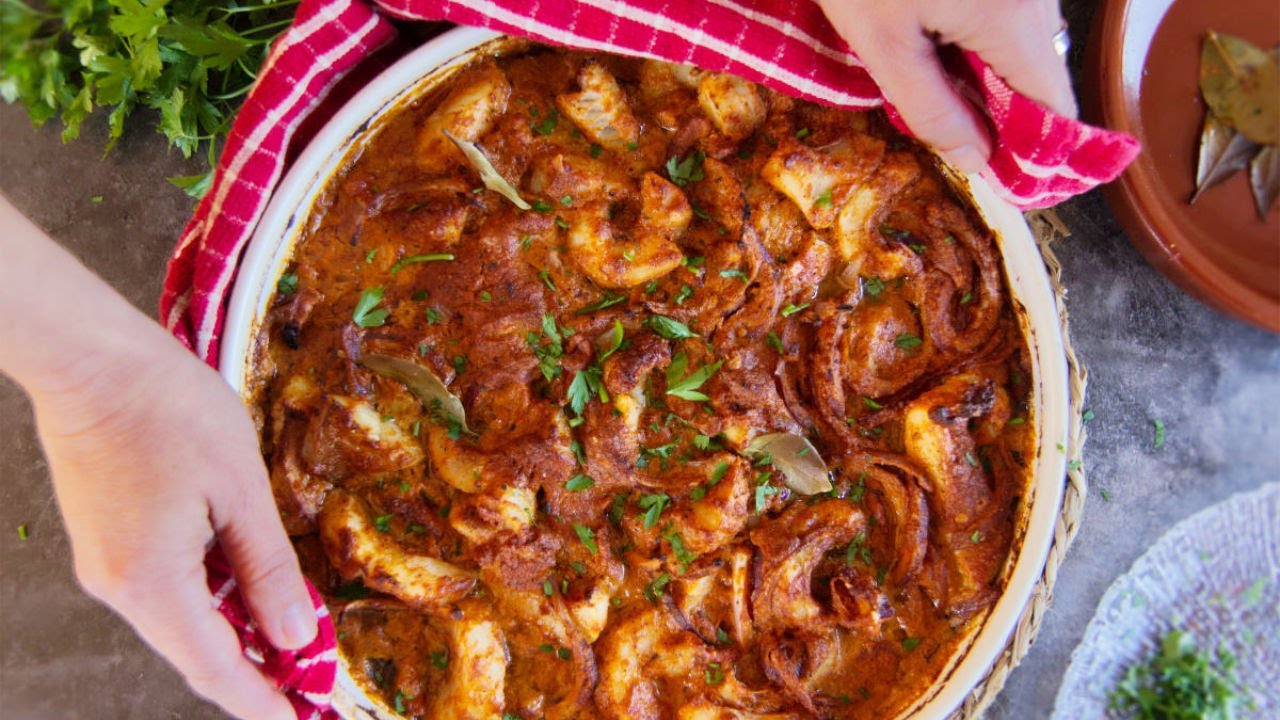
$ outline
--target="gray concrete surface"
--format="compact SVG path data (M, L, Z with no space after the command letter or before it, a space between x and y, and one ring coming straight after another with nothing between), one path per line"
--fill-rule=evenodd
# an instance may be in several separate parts
M1226 319L1187 297L1151 269L1127 243L1098 193L1091 193L1058 209L1075 234L1058 249L1065 266L1075 344L1091 373L1088 405L1096 414L1084 456L1092 486L1080 534L1059 577L1056 601L1029 656L1011 677L989 717L1000 720L1047 717L1064 670L1101 594L1166 528L1200 508L1280 476L1280 338ZM69 549L51 492L26 399L13 384L0 376L0 680L0 717L10 720L163 718L212 719L226 717L188 692L174 672L147 649L117 617L82 594L72 578ZM91 123L82 141L63 147L54 128L32 131L19 109L0 105L0 191L143 310L154 314L165 260L192 206L186 197L163 181L163 176L195 172L198 166L164 150L162 139L139 122L111 155L101 159L102 125ZM1094 2L1066 3L1079 46ZM1164 421L1168 440L1162 449L1153 449L1151 420ZM15 529L25 522L30 539L20 542Z

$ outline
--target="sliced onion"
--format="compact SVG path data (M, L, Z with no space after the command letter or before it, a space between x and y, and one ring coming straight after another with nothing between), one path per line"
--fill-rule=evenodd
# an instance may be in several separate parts
M451 419L457 421L465 432L470 432L466 425L465 411L460 399L449 391L442 381L429 369L411 360L379 354L367 354L360 357L358 364L380 375L404 384L423 404L429 413L441 413L446 420Z
M754 438L743 451L753 457L768 455L772 465L782 473L788 487L797 493L811 495L830 491L832 487L827 466L812 444L803 436L790 432L765 434Z
M456 145L479 175L486 188L498 193L510 201L521 210L530 210L532 206L521 197L518 192L494 167L487 157L476 143L460 139L447 130L443 130L444 135Z

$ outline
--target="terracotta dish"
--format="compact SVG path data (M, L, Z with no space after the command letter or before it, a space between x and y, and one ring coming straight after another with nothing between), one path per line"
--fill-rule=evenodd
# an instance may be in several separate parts
M1086 62L1086 85L1096 90L1084 99L1100 124L1136 135L1145 149L1120 179L1105 188L1105 195L1131 241L1155 267L1192 295L1223 312L1273 332L1280 332L1280 212L1273 207L1265 221L1259 220L1244 172L1206 191L1193 206L1187 203L1194 189L1197 147L1205 110L1198 87L1201 44L1207 30L1239 36L1267 49L1280 40L1280 4L1270 0L1234 0L1229 3L1212 3L1201 0L1107 0L1097 14Z

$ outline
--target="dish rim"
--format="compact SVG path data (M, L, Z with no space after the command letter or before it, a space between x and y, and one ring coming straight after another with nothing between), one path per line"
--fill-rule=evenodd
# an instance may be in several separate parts
M1067 361L1056 300L1041 254L1021 213L1000 199L980 176L957 176L1000 245L1002 262L1013 302L1017 304L1031 357L1038 438L1035 465L1021 529L1021 544L1010 551L1017 554L1002 593L972 637L915 703L898 716L915 720L945 718L955 710L988 673L1008 643L1040 579L1053 541L1065 484L1070 403ZM388 67L343 105L311 140L278 185L243 254L232 287L219 354L219 373L246 402L252 402L249 379L260 350L257 339L278 279L287 266L314 204L356 143L386 113L472 59L481 47L504 36L486 28L456 27L427 42ZM337 683L368 709L376 708L341 665Z
M1227 316L1273 333L1280 333L1280 300L1240 280L1194 240L1198 235L1182 229L1188 205L1164 195L1160 172L1148 153L1168 149L1147 147L1124 173L1101 190L1128 239L1150 265L1187 293ZM1104 0L1097 10L1090 32L1083 74L1090 82L1091 92L1083 94L1087 112L1102 126L1131 134L1149 146L1144 128L1141 98L1146 58L1162 24L1179 0L1163 0L1139 7L1133 0ZM1148 19L1147 12L1158 17Z

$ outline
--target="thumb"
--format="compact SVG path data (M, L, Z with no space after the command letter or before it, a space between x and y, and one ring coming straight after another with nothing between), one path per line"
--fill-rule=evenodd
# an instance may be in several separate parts
M259 462L242 476L242 483L228 482L220 494L228 498L211 497L214 530L227 556L249 610L258 626L275 646L284 649L298 649L312 641L318 632L314 607L302 576L297 557L280 520L264 469Z

